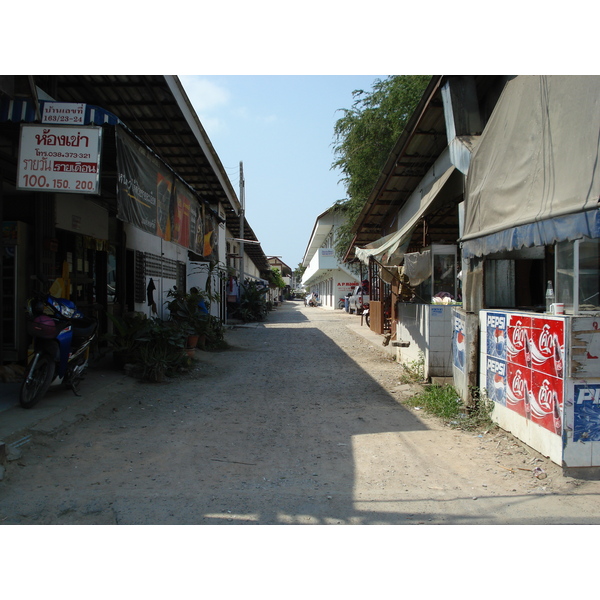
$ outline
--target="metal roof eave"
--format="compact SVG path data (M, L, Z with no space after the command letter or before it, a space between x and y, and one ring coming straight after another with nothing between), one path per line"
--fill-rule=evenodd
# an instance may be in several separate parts
M185 119L196 138L209 163L227 195L229 201L238 216L241 210L241 204L225 171L221 162L188 97L178 77L164 75L165 80L178 105L182 112Z
M366 217L371 211L383 188L391 176L396 166L398 161L406 151L408 143L412 140L418 127L433 99L440 89L444 76L434 76L423 94L421 99L394 147L390 153L378 179L371 192L363 209L351 229L354 234L359 231Z

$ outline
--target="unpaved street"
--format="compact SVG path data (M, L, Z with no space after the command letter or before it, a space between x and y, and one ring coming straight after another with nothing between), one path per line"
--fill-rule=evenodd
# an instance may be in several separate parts
M501 430L482 433L456 431L415 410L402 407L402 399L412 391L400 383L400 366L347 326L358 318L342 312L308 308L290 301L269 315L267 323L236 328L226 335L232 349L218 353L199 353L199 363L191 375L163 384L136 383L131 390L110 400L89 418L51 436L37 436L7 468L7 476L0 484L0 522L4 524L567 524L600 524L599 482L564 477L560 469ZM543 479L534 476L534 468L541 467Z

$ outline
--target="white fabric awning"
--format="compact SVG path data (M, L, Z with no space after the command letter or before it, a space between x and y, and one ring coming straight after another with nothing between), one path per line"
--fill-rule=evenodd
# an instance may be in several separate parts
M418 208L398 230L371 243L363 248L355 247L355 256L364 264L368 264L370 256L385 266L391 266L400 264L410 241L412 234L420 219L424 217L431 208L437 196L456 168L452 165L433 183L431 187L422 197Z

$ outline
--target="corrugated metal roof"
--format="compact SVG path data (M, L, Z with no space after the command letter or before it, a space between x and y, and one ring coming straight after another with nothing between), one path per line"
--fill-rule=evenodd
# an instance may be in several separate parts
M448 76L433 76L418 105L391 152L363 209L352 228L355 237L346 255L346 260L351 260L355 257L354 250L355 246L362 247L381 238L388 233L394 218L448 144L441 89ZM452 231L458 227L457 217L451 210L436 219L441 231ZM493 76L475 76L479 95L483 95L488 86L492 83Z
M33 75L33 81L57 101L83 103L99 109L103 117L107 114L113 115L121 122L180 176L205 200L212 204L222 203L225 208L227 226L236 238L240 236L240 202L232 185L178 78L174 76L152 75ZM269 265L261 246L253 244L247 246L247 253L259 269L269 271ZM22 120L27 121L36 118L27 111L35 110L35 106L31 100L28 106L5 108L15 117L21 109ZM244 238L258 241L251 227L244 218Z

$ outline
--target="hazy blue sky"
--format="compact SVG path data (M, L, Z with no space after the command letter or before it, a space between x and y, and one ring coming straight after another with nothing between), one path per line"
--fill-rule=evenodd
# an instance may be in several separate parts
M306 76L300 75L264 76L243 75L239 76L179 76L185 89L236 191L239 195L239 162L243 162L247 219L267 255L278 255L293 269L302 261L316 218L337 200L345 198L345 188L339 183L341 173L330 168L334 159L332 145L334 124L342 115L337 109L351 108L353 102L352 91L358 89L372 90L372 83L383 75L326 75Z

